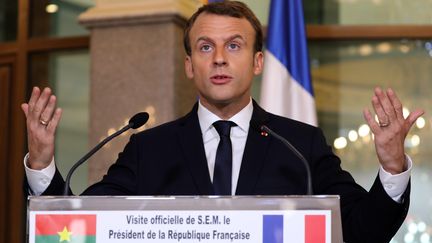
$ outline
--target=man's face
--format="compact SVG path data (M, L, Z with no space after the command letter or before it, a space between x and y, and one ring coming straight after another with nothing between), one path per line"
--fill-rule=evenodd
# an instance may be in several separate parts
M253 76L261 73L263 64L263 56L262 52L254 53L255 32L251 24L244 18L237 18L212 14L204 13L197 18L190 31L189 38L192 52L191 56L187 56L185 62L185 68L188 78L193 79L200 95L200 100L205 107L233 105L244 106L249 102L250 92Z

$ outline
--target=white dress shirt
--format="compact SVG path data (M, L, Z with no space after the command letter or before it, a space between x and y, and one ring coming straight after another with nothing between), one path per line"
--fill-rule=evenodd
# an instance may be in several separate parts
M231 127L230 139L231 138L233 156L232 157L232 183L231 194L235 195L242 160L245 146L249 129L249 123L252 117L253 109L252 101L250 100L249 104L245 107L242 110L228 120L238 124L235 126ZM216 153L220 138L219 134L213 125L213 123L219 120L223 120L211 112L199 102L198 109L198 117L200 126L202 133L204 146L211 180L213 181L213 178Z
M233 156L232 160L233 164L232 173L232 188L231 192L234 196L236 189L244 150L249 129L249 123L252 116L253 110L252 99L249 104L238 113L228 120L234 122L238 125L231 128L231 136ZM198 108L198 118L203 137L203 141L211 180L213 180L213 174L216 152L219 141L219 135L213 125L214 121L222 120L199 103ZM407 170L399 174L393 175L387 172L380 165L379 174L380 180L387 194L395 201L400 202L403 194L407 187L410 178L412 166L412 161L410 157L406 155ZM46 190L55 174L55 161L53 159L48 167L42 170L36 170L30 169L27 165L28 153L24 158L24 165L27 178L31 191L33 195L40 195Z

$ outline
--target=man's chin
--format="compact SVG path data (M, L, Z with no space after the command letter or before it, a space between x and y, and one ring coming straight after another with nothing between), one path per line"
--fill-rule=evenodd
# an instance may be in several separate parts
M236 99L224 97L212 97L210 98L204 98L206 99L201 98L201 101L205 100L205 103L207 103L211 105L218 106L226 106L231 104L236 101L234 100Z
M246 103L243 105L247 105L249 102L249 98L244 100L244 102L242 102L243 99L239 99L237 96L236 98L230 97L213 97L209 98L206 98L204 102L202 98L200 98L202 103L207 103L209 105L221 108L229 106L237 105L241 105L242 103Z

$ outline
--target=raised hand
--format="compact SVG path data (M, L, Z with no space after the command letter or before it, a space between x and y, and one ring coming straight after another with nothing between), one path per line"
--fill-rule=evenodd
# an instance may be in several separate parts
M375 146L377 155L380 163L386 171L392 174L397 174L403 172L405 169L405 160L404 141L410 129L417 119L425 113L422 109L417 109L409 114L409 116L405 119L403 115L403 107L395 92L391 89L384 91L378 87L374 91L374 95L372 98L372 105L378 119L378 123L373 117L369 109L365 108L363 112L365 119L370 127L375 137Z
M21 107L26 117L27 135L28 142L29 156L27 163L30 168L39 170L48 166L52 160L54 155L55 137L55 132L61 117L62 111L60 108L56 108L56 98L52 93L51 88L45 88L42 92L38 87L34 87L30 99L28 103L23 103Z

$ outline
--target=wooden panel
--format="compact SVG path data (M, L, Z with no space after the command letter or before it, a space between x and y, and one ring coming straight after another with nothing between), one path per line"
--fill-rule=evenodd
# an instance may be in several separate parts
M27 50L28 32L29 8L29 0L18 0L18 20L17 51L14 55L14 60L11 71L12 79L12 84L10 88L10 123L9 128L10 134L10 138L8 142L10 146L8 162L9 163L7 183L8 187L8 203L7 207L8 213L8 222L5 242L17 243L25 241L25 209L24 198L22 188L24 170L23 168L22 161L24 154L26 141L25 132L25 122L24 117L20 109L20 105L25 99L26 94L27 66L28 48Z
M0 242L7 242L6 238L8 230L7 228L8 224L8 210L9 206L8 199L9 198L7 185L7 181L9 169L9 146L10 148L9 139L10 135L9 130L10 117L9 113L10 101L11 70L11 68L9 65L0 65L0 132L0 200Z
M329 25L307 25L307 33L308 39L338 40L345 39L360 39L364 40L371 39L402 39L406 38L411 39L428 39L432 38L432 25L397 25L375 26L377 25L369 26L357 26Z
M17 52L18 50L18 45L16 43L12 43L12 42L10 43L0 43L0 53L1 55L6 54L12 54Z
M86 48L88 48L89 44L89 37L87 36L80 36L76 37L53 38L34 38L29 40L27 44L28 46L28 50L32 52L39 51L49 51L63 49Z
M17 43L0 43L0 55L9 54L14 54L18 52L25 52L29 51L30 52L49 51L65 49L88 48L90 40L88 36L79 36L77 37L51 38L34 38L29 40L19 47ZM20 48L20 50L17 49Z
M0 223L0 242L9 242L16 243L23 242L25 235L25 221L24 219L25 215L24 200L22 188L23 178L23 172L22 159L24 154L25 134L23 114L20 108L21 100L16 97L17 92L26 93L16 81L17 73L17 62L16 55L7 55L5 56L0 56L0 148Z

